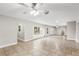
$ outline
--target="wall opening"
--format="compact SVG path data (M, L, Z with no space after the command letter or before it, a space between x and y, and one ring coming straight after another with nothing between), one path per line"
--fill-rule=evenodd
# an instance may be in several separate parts
M23 24L18 24L18 26L17 37L18 40L24 41L24 36L25 38L24 33L24 28Z

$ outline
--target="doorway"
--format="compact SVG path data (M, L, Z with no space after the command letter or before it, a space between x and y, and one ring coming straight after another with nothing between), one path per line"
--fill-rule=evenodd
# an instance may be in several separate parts
M18 40L24 41L24 28L23 24L18 24L18 26L17 37Z

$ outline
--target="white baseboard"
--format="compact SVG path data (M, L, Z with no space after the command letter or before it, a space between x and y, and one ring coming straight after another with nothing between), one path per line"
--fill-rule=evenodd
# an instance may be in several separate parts
M17 40L24 41L26 40L20 39Z
M76 40L77 43L79 43L79 40Z
M29 39L27 40L22 40L20 41L27 42L32 41L37 39Z
M25 42L29 41L31 40L27 40L19 39L18 40Z
M12 43L0 46L0 48L8 47L9 46L16 45L17 43L18 42L13 42L15 43Z
M34 39L29 39L27 40L22 40L25 42L32 41Z

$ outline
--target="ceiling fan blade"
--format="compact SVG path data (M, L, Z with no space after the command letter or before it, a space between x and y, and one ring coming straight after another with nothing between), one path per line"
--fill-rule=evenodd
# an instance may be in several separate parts
M25 7L29 7L33 9L33 10L37 10L30 4L30 7L28 4L22 3L17 3Z
M23 3L17 3L25 7L29 7L29 6Z

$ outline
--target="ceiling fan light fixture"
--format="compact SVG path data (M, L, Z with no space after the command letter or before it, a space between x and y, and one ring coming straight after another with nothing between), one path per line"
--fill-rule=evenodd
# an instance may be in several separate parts
M31 15L35 13L37 11L34 10L30 12Z
M45 15L49 14L49 10L45 10L44 13Z
M30 14L35 16L39 14L39 11L34 10L30 12Z
M30 12L31 15L38 15L40 10L40 13L43 13L45 15L49 14L50 10L48 9L44 9L38 8L40 4L41 7L41 4L36 3L32 3L28 5L29 4L23 3L18 3L21 5L25 7L29 7L32 8L33 11ZM26 14L25 12L24 14ZM30 7L30 5L31 5L31 6Z
M36 16L39 14L39 11L35 11L37 12L33 15Z

